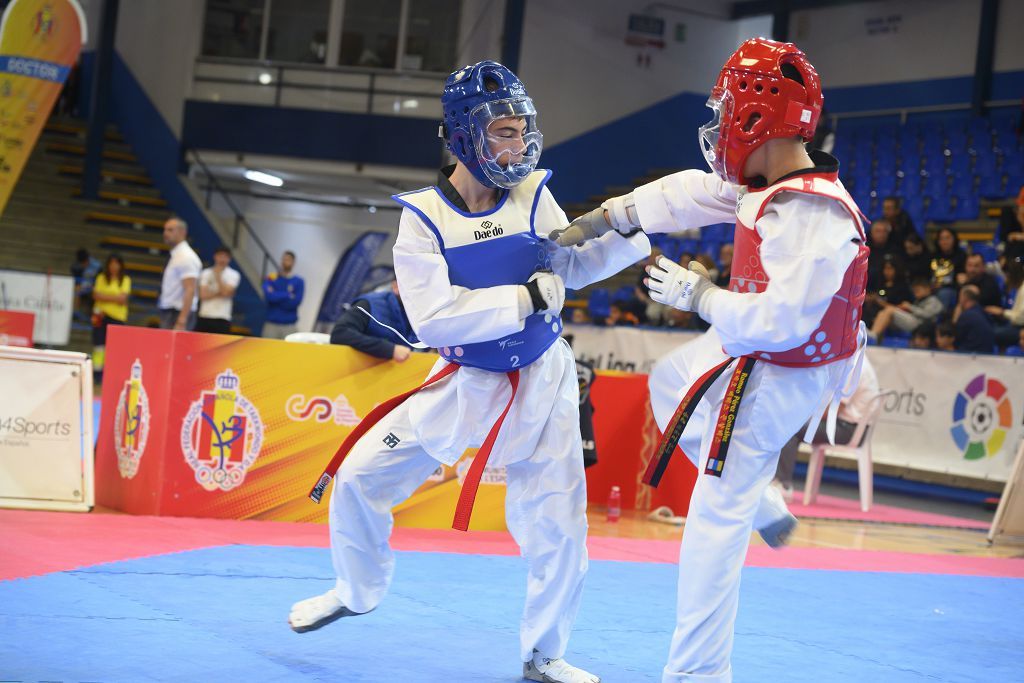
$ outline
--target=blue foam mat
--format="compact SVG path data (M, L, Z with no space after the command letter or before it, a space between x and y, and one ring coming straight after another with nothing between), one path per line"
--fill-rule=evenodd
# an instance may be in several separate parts
M399 553L395 582L386 603L369 615L342 621L301 636L288 630L285 617L292 602L329 589L333 577L326 549L249 546L226 546L95 566L86 569L0 583L0 680L123 681L518 681L518 626L526 571L520 558L411 552ZM733 662L735 681L847 682L882 681L1021 681L1021 654L1024 650L1024 580L927 575L746 568ZM604 682L659 681L674 621L675 565L597 561L592 563L583 605L567 656L572 662L602 675Z

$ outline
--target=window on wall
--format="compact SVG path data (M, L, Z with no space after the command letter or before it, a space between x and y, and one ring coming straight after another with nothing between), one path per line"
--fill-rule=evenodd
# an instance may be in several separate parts
M346 0L344 4L339 61L340 66L359 66L381 68L394 68L396 64L397 50L402 0Z
M409 4L406 31L405 47L402 62L402 69L443 72L452 71L456 66L454 62L456 55L460 6L460 0L408 0Z
M330 11L330 0L277 0L271 4L267 41L266 58L275 61L281 61L311 63L325 63L327 49L327 29Z
M264 17L264 0L207 0L204 24L202 47L202 55L250 59L259 59Z

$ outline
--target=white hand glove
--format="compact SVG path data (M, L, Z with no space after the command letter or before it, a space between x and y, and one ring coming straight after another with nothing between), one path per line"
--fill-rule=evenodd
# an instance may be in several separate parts
M552 231L547 238L553 240L560 246L572 246L583 243L587 240L597 238L612 230L612 226L604 219L604 210L601 206L578 217L565 228Z
M565 298L565 288L562 279L556 274L548 272L537 272L532 275L525 286L532 303L533 313L546 313L555 315L559 314L563 306Z
M610 231L615 230L625 235L634 232L640 225L637 217L632 193L606 200L601 206L579 217L564 229L552 231L548 237L561 246L574 246L590 239L598 238Z
M681 310L699 312L699 306L702 298L710 298L711 291L719 289L710 279L708 272L698 261L691 261L688 271L662 255L655 265L647 267L648 278L643 281L650 291L651 298L655 301Z

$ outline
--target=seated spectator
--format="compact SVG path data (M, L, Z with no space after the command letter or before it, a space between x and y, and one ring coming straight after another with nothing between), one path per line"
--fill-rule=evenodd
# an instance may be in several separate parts
M890 222L884 219L878 219L872 223L868 238L868 244L870 251L868 265L868 278L867 289L876 290L881 287L882 268L885 261L902 255L902 246L891 238L892 228Z
M1003 254L1008 262L1016 261L1024 264L1024 187L1022 187L1016 201L1015 206L1004 208L1000 218L999 235L1003 248Z
M997 279L987 271L984 259L981 254L972 254L967 257L965 264L965 271L962 278L962 284L968 284L976 286L980 293L980 304L984 310L991 307L1001 307L1003 300L1003 294Z
M720 287L727 288L731 277L731 268L733 260L734 246L732 243L721 244L719 255L719 263L720 267L718 276L715 280L715 284Z
M892 238L897 242L904 242L906 238L912 234L917 235L917 233L910 216L903 208L902 203L902 198L894 196L890 196L883 199L882 208L883 217L889 222L892 228Z
M909 281L922 277L932 279L931 263L933 255L926 247L924 240L916 232L912 232L903 240L904 250L904 257L903 262Z
M640 320L637 316L635 311L631 310L627 302L619 301L615 301L610 306L610 311L609 315L605 320L605 325L610 326L635 326L640 324Z
M1024 328L1019 329L1019 335L1017 344L1009 347L1006 350L1006 356L1024 357Z
M884 259L879 280L873 288L869 285L862 316L866 323L873 326L876 316L887 305L899 306L901 303L913 301L913 295L906 283L906 279L899 262L896 257L889 255Z
M702 265L703 265L708 272L711 280L713 281L717 281L719 274L719 270L717 265L712 258L708 254L704 253L697 256L695 260Z
M688 311L684 311L670 307L666 312L664 326L675 330L688 331L702 331L708 329L709 326L693 312Z
M936 294L943 303L947 310L954 307L957 299L956 292L959 285L957 278L965 272L966 252L960 247L958 234L950 228L944 227L937 232L931 265L933 278L936 288Z
M105 360L105 345L108 325L126 325L128 318L128 301L131 294L131 278L124 272L124 262L121 256L115 253L108 256L101 272L97 275L91 288L93 302L92 317L92 339L94 346L92 356L94 373L102 373Z
M646 324L655 325L661 325L666 307L650 298L648 289L643 285L643 281L646 276L646 266L655 265L658 258L664 254L659 247L652 247L650 256L642 261L640 265L642 269L634 290L634 297L644 305L644 317Z
M950 322L943 322L936 327L935 334L935 349L943 351L955 351L956 327Z
M877 373L866 354L863 359L861 375L853 394L849 397L842 399L839 406L834 435L836 445L849 445L859 423L867 417L881 393ZM782 447L773 484L779 487L785 499L791 500L793 492L793 474L799 446L805 434L806 425ZM811 444L822 444L829 443L826 427L827 423L827 416L823 416L812 439Z
M228 248L221 246L215 250L213 255L214 265L201 271L199 282L199 295L200 301L195 331L200 332L223 334L230 334L233 303L233 298L240 283L241 277L238 271L230 267L231 253Z
M909 348L925 350L930 350L935 348L936 327L931 323L923 323L914 330L909 341Z
M397 281L392 281L390 291L373 292L359 296L335 324L330 336L330 344L345 345L375 357L403 362L412 354L412 343L418 342L401 301Z
M994 350L995 344L995 337L994 328L980 305L980 291L976 285L968 284L961 287L958 304L953 316L953 322L955 326L955 349L960 352L991 354Z
M917 278L912 283L911 288L914 299L913 303L906 301L896 304L884 302L883 307L877 314L868 335L876 340L880 339L890 327L905 333L911 333L921 325L927 323L934 323L944 311L942 304L932 291L932 283L930 278Z
M588 312L584 307L575 307L570 309L571 313L569 319L573 324L590 324L592 321Z
M92 309L92 293L95 279L101 268L100 262L89 254L88 250L80 247L76 253L75 261L70 268L74 283L74 291L76 306L81 306L88 311Z
M996 344L1001 348L1011 347L1016 344L1021 330L1024 326L1024 263L1010 262L1006 270L1006 282L1007 298L1013 301L1012 307L1008 309L998 306L984 306L985 310L995 321Z

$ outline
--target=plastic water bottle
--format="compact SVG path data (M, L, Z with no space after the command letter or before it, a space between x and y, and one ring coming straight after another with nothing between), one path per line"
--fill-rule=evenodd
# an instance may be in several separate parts
M619 486L612 486L609 496L607 506L607 522L618 522L621 515L621 492Z

